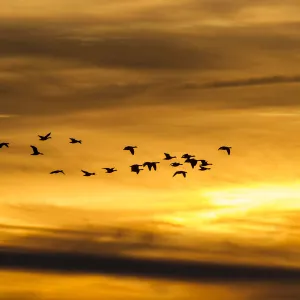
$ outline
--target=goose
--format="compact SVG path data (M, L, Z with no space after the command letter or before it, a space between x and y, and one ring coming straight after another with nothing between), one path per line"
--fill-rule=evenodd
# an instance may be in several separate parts
M0 149L4 146L8 148L9 147L9 143L7 142L2 142L4 143L0 143Z
M206 160L200 160L201 164L201 166L205 166L212 165L212 164L207 162Z
M168 153L164 153L165 157L164 160L170 160L174 158L178 158L176 156L172 156Z
M101 168L107 171L105 172L107 173L112 173L117 171L114 167L112 168Z
M51 136L51 132L48 133L48 134L44 136L38 135L41 141L44 141L50 139L51 138L50 134Z
M137 146L127 146L122 150L126 150L130 151L133 156L135 152L134 149L135 148L137 148Z
M177 167L181 165L184 165L178 162L174 162L169 165L173 167Z
M227 153L229 156L231 152L231 148L233 147L226 146L222 146L217 150L223 150L227 151Z
M153 166L153 168L156 172L157 167L156 164L160 163L158 162L145 162L143 165L143 167L147 166L150 172L152 168Z
M90 176L95 175L95 173L91 173L87 171L81 170L84 174L83 176Z
M78 140L74 138L68 138L70 139L70 143L75 144L75 143L79 143L82 144L82 141L80 140Z
M195 157L195 155L191 155L186 153L187 154L183 154L181 158L184 158L188 159L192 157Z
M209 170L212 168L203 167L205 166L200 166L200 169L198 170L203 171Z
M188 158L190 159L186 159L185 162L186 163L190 163L193 169L197 164L198 162L199 161L201 160L192 159L194 158Z
M65 175L64 171L62 170L55 170L49 173L52 174L56 174L61 173Z
M134 173L139 174L140 171L145 169L140 169L139 167L143 165L135 164L133 165L129 166L131 167L131 172L136 172Z
M186 177L187 172L185 171L176 171L173 176L173 177L179 174L182 174L184 178L185 177Z
M32 148L33 152L31 155L44 155L44 154L38 151L37 147L36 147L32 145L30 147Z

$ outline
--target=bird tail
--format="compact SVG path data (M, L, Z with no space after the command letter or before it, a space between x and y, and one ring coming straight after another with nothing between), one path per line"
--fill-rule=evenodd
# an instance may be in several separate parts
M79 143L82 144L82 142L83 141L79 140Z

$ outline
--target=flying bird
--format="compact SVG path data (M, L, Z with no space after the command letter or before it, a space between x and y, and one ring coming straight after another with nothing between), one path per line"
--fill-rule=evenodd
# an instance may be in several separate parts
M173 177L179 174L182 174L184 178L185 177L186 177L187 172L185 171L176 171L173 176Z
M70 143L75 144L75 143L79 143L82 144L82 141L80 140L78 140L74 138L68 138L70 139Z
M195 157L195 155L191 155L187 153L185 154L183 154L181 158L185 158L188 159L192 157Z
M153 168L156 172L157 167L156 164L160 163L158 162L145 162L143 165L143 167L147 166L150 172L152 168L153 166Z
M134 149L135 148L137 148L137 146L127 146L122 150L129 150L130 151L133 156L135 152Z
M49 133L48 134L44 136L38 135L41 141L44 141L50 139L51 138L50 134L51 136L51 132Z
M3 148L1 147L6 146L8 148L9 147L9 143L5 142L1 143L0 144L0 148Z
M107 173L112 173L117 171L114 167L112 168L101 168L107 171L105 172Z
M164 153L165 157L164 160L170 160L174 158L178 158L176 156L172 156L168 153Z
M145 169L140 169L139 167L143 165L135 164L133 165L129 166L131 167L131 172L136 172L134 173L139 174L140 171Z
M174 162L169 165L173 167L177 167L181 165L184 165L178 162Z
M95 175L95 173L91 173L87 171L81 170L84 174L83 176L90 176Z
M191 158L189 158L185 160L185 163L190 163L193 169L197 164L198 162L199 161L201 160L198 160Z
M200 166L200 169L198 170L203 171L209 170L212 168L208 168L204 166Z
M49 173L52 174L56 174L61 173L65 175L64 171L62 170L55 170Z
M37 147L31 145L30 147L32 148L33 152L31 155L44 155L44 154L38 151Z
M198 160L201 162L201 166L206 166L211 165L213 164L209 163L205 160Z
M227 153L229 156L231 152L231 148L233 147L226 146L222 146L217 150L223 150L227 151Z

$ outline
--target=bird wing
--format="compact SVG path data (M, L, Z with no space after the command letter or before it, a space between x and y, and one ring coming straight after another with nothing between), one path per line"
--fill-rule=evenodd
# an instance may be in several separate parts
M52 134L51 133L50 131L45 137L47 138L48 137Z
M129 152L130 151L133 156L134 154L134 148L129 148Z
M184 177L186 177L186 173L182 173Z
M176 171L173 175L173 177L177 175L178 174L180 174L179 171Z
M101 168L104 169L108 171L110 168Z
M230 154L230 148L226 148L226 150L228 154L229 156Z
M89 172L82 170L80 171L84 172L82 173L89 174Z
M170 154L168 153L164 153L164 154L166 158L170 158Z
M156 163L153 163L152 165L155 171L157 170L157 168Z
M72 141L76 141L76 139L74 138L68 138Z
M34 153L37 153L38 151L37 147L31 145L30 147L32 148Z

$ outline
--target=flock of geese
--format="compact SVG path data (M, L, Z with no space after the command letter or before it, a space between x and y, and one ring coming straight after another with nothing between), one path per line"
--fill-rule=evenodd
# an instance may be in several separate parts
M181 158L185 159L184 163L189 163L193 169L197 166L198 162L200 162L199 167L199 171L206 171L212 169L207 166L213 165L205 160L201 159L196 159L195 155L191 155L186 153L181 156ZM147 167L149 171L153 170L157 171L157 164L160 162L151 162L147 161L142 164L135 164L130 166L131 172L135 172L136 174L145 169L139 167ZM31 155L35 156L40 155L45 155L40 152L36 146L30 145L32 149L33 153ZM133 155L135 154L135 150L138 146L127 146L122 150L129 151ZM45 141L51 138L51 132L44 136L38 135L40 141ZM222 146L217 149L226 151L229 156L231 153L231 147L227 146ZM101 168L107 172L105 173L112 173L118 171L113 167ZM178 158L176 156L172 156L168 153L164 153L165 157L164 160L170 160ZM82 144L82 141L74 138L70 138L70 144ZM89 176L96 175L96 173L83 170L80 170L84 173L83 176ZM175 168L184 165L179 162L171 162L170 166ZM186 177L187 172L180 170L174 173L173 177L180 174ZM64 170L55 170L49 173L52 174L56 174L60 173L65 175ZM0 149L5 146L5 147L9 148L9 142L2 142L0 145Z

